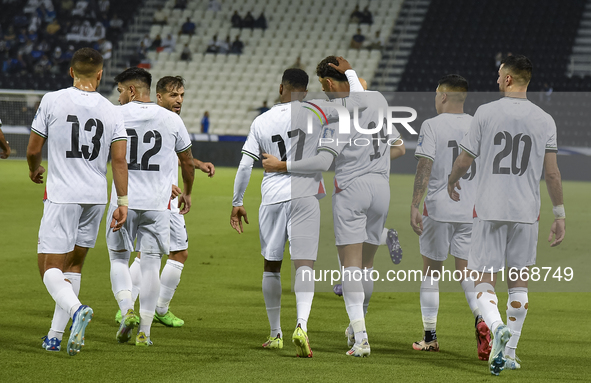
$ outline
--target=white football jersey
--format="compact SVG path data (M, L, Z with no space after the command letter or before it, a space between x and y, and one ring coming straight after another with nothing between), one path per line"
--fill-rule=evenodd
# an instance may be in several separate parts
M108 156L112 142L127 139L123 119L115 106L97 92L88 92L72 87L44 94L32 124L32 131L47 139L48 155L48 171L45 198L55 203L107 204L107 181L106 176Z
M442 113L435 117L423 122L418 140L415 156L427 158L433 161L427 195L424 201L424 210L423 215L428 216L437 221L456 223L472 223L474 202L476 197L477 177L476 161L473 162L471 167L460 181L461 189L459 202L453 201L449 196L447 189L448 180L452 170L453 164L460 152L459 144L470 127L472 116L465 114Z
M127 156L128 168L128 190L129 208L139 210L166 210L169 205L174 174L178 174L177 154L191 148L190 138L180 116L152 102L141 102L134 101L119 107L124 120L128 138ZM115 184L113 184L111 203L116 204Z
M293 161L315 156L321 130L319 123L315 121L312 135L307 133L306 124L309 104L296 101L274 105L270 110L259 116L253 122L248 136L241 153L251 157L255 160L260 160L262 153L270 154L284 161L289 158ZM262 204L267 205L308 196L315 196L320 199L326 194L321 173L311 174L311 175L283 173L269 173L265 172L261 186Z
M323 140L319 143L318 150L327 150L336 157L335 166L335 192L345 189L348 185L358 177L370 173L383 175L385 179L389 180L390 164L390 148L388 141L392 144L401 137L396 128L392 126L392 134L388 135L387 129L386 116L388 104L382 93L372 91L351 93L350 97L334 99L329 103L321 104L326 113L329 124L323 128L322 136ZM338 119L338 114L327 105L339 103L348 109L352 114L355 106L370 105L366 108L360 107L358 122L360 127L364 129L372 129L381 126L381 130L373 134L361 133L356 130L352 118L349 134L339 132L339 122L332 122ZM380 111L382 120L380 122Z
M475 157L479 157L478 170L478 186L475 207L475 215L484 220L519 222L524 223L533 223L539 218L540 204L540 193L539 186L542 175L545 151L557 151L556 126L551 116L526 99L505 97L499 100L480 106L475 114L470 128L461 144L461 148Z

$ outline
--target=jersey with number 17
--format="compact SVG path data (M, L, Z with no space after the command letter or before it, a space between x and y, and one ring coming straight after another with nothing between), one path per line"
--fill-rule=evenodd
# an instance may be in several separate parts
M191 140L180 116L152 102L143 102L133 101L119 107L124 120L127 133L128 190L129 208L139 210L166 210L169 204L174 176L173 172L178 172L177 154L191 148ZM115 185L113 184L111 199L112 204L116 203Z
M47 139L48 155L48 171L45 198L55 203L107 204L107 183L106 174L108 157L111 143L120 140L127 140L123 120L116 107L97 92L87 92L74 87L44 94L31 126L33 132Z

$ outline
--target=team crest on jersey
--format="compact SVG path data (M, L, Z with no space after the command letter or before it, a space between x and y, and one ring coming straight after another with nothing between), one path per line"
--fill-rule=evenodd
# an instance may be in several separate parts
M417 145L418 147L422 146L424 135L422 134L420 134L418 140Z
M332 129L328 127L325 127L323 131L322 138L333 138L335 133L335 129Z
M40 109L39 107L36 112L33 120L37 120L36 119L39 113Z

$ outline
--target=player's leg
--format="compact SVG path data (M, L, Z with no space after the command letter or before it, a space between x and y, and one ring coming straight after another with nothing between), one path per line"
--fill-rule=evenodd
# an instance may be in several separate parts
M362 268L363 276L362 280L364 295L363 309L364 317L367 315L368 308L371 297L373 293L374 283L372 277L374 257L379 245L371 244L364 241L362 251Z
M283 337L280 320L281 302L281 277L280 273L285 245L287 238L287 223L290 205L288 201L271 205L261 205L259 209L259 225L261 250L264 260L262 287L266 310L270 327L270 334L262 346L265 348L283 348Z
M439 346L436 332L438 311L439 307L439 278L433 276L433 272L442 270L443 261L446 257L436 257L431 253L425 250L426 246L421 245L421 252L429 253L429 257L424 255L422 256L423 260L423 278L420 288L420 304L423 324L424 336L422 340L413 343L413 349L421 351L439 351ZM442 252L446 252L448 247L444 247ZM429 232L425 229L422 236ZM428 227L427 226L424 219L424 228ZM446 225L446 223L438 223L442 225Z
M505 348L506 369L519 369L521 366L515 353L521 335L521 331L528 311L528 278L525 274L529 276L529 272L525 273L524 270L535 264L538 233L538 222L531 224L514 223L509 236L509 242L507 246L507 265L509 269L514 268L517 272L518 278L514 281L508 279L508 298L506 316L507 314L507 326L511 332L511 336Z
M177 213L171 213L170 246L170 253L167 261L161 273L161 288L156 309L155 319L166 326L173 327L180 327L184 324L183 320L175 316L169 309L169 305L180 282L182 272L185 263L188 257L188 238L184 216Z
M141 252L138 252L137 255L129 268L130 270L130 274L132 281L132 299L134 306L140 291L139 287L141 282Z

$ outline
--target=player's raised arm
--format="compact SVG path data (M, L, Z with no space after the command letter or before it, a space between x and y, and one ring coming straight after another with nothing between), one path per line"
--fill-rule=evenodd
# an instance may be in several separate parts
M183 206L179 214L184 214L188 213L191 207L191 196L194 179L195 166L194 165L191 147L190 147L184 151L177 154L181 164L181 171L184 187L184 193L179 196L179 208Z
M417 235L421 235L423 231L422 215L419 209L420 204L428 185L433 163L433 160L425 157L421 157L418 162L415 176L413 194L411 209L411 226Z
M120 140L112 143L111 146L111 155L112 159L111 164L113 175L113 179L118 198L117 199L118 208L114 211L110 226L114 232L118 231L123 225L127 219L128 207L128 165L126 160L127 140Z
M565 211L563 203L563 194L561 182L561 175L557 163L556 152L546 152L544 159L544 175L549 195L553 205L553 210L555 217L548 239L552 247L559 245L563 240L565 236Z

